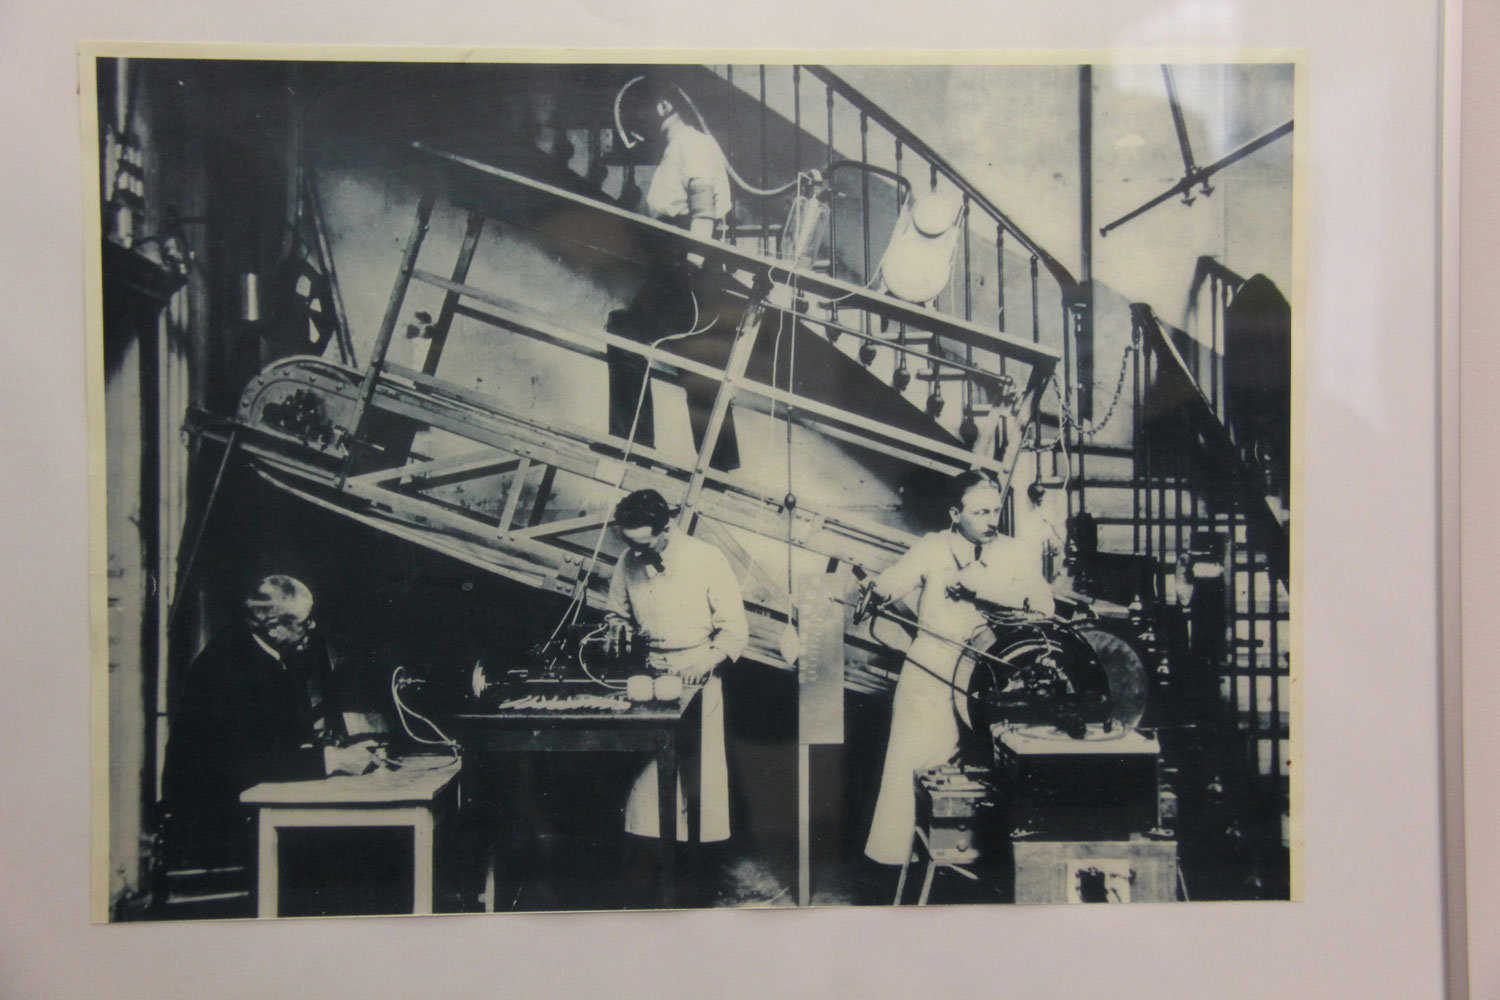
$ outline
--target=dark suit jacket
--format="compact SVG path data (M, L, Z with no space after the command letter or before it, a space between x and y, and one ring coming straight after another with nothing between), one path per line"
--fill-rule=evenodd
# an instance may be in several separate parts
M324 777L323 747L345 736L341 715L332 694L332 673L325 647L314 638L307 650L277 659L257 643L248 627L240 622L216 636L190 665L172 722L163 773L163 800L171 818L168 835L187 853L245 835L248 813L238 804L239 793L260 782Z

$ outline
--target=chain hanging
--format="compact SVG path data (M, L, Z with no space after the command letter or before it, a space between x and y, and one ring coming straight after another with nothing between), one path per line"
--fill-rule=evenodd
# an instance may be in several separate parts
M1131 356L1140 350L1140 344L1134 338L1123 350L1116 384L1108 407L1102 419L1087 426L1075 417L1068 406L1066 397L1055 373L1049 379L1048 384L1058 399L1059 411L1063 425L1073 427L1079 432L1081 439L1092 439L1108 425L1114 414L1122 394Z

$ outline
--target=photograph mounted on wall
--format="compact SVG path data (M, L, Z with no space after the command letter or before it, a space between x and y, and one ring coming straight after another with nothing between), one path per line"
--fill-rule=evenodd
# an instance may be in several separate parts
M88 191L96 560L94 916L99 921L414 913L1293 899L1300 892L1294 554L1293 304L1300 301L1294 121L1304 74L1289 52L1231 52L1218 61L1167 63L1128 53L974 55L801 64L724 54L567 53L376 61L368 52L98 45L82 47L83 113L99 171Z

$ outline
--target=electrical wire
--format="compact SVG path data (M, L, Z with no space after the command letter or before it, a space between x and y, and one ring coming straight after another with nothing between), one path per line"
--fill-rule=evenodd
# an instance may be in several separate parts
M595 675L587 666L584 656L584 649L586 644L607 631L608 626L601 626L583 637L578 643L577 661L582 672L592 681L609 690L619 690L628 686L623 682L613 682L607 681Z
M900 624L907 625L940 641L960 649L960 657L965 653L971 653L976 659L1009 667L1007 663L990 653L978 649L964 641L952 638L920 624L915 620L888 610L891 604L902 599L923 584L919 582L905 594L882 601L874 611ZM1032 627L1044 645L1051 646L1051 642L1041 630L1038 622L1026 617L1005 616L999 619L999 624L1019 628ZM944 677L918 661L906 660L948 687L968 697L975 697L970 693L960 688L951 680ZM872 629L871 636L883 645L889 645L875 636ZM837 603L852 606L848 601L838 599Z
M407 735L416 742L428 745L441 745L450 750L457 760L459 754L458 744L444 733L432 720L406 706L400 695L401 679L406 671L405 665L400 665L391 673L390 690L398 719ZM408 715L420 721L430 728L439 739L433 739L421 736L414 732L407 720Z
M588 582L595 570L610 523L607 516L602 522L589 558L580 576L571 599L548 638L541 646L544 650L551 646L563 629L576 622L586 601ZM635 447L640 418L646 396L650 388L650 365L648 360L647 370L643 377L621 461L627 465ZM648 346L654 350L664 343L702 334L713 328L718 320L712 320L702 327L698 326L702 313L696 294L689 289L694 309L694 318L688 331L669 334L650 342ZM556 666L555 655L548 666Z
M736 185L749 194L760 197L773 197L784 193L798 184L801 178L800 174L787 183L771 188L762 188L749 184L735 169L726 156L724 161L727 172ZM702 132L717 141L708 127L705 119L690 96L679 86L674 85L674 89L681 95L689 108L697 119Z

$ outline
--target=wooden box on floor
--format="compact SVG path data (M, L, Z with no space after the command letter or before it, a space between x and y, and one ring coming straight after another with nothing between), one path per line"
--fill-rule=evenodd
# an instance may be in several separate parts
M1142 839L1122 841L1062 841L1024 840L1012 842L1015 874L1015 903L1134 902L1164 902L1176 900L1176 845L1174 841Z

